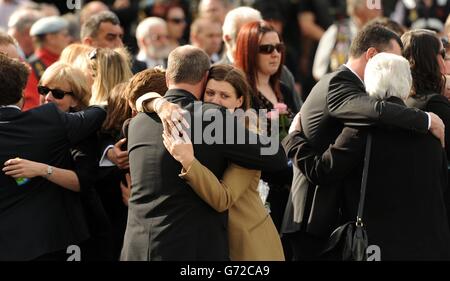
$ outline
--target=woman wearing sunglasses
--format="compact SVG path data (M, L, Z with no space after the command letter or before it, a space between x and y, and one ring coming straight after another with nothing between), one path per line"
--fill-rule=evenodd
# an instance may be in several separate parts
M182 164L183 168L180 175L202 199L218 212L228 211L228 233L230 253L230 259L234 261L254 261L258 260L281 261L285 259L279 235L261 200L257 189L260 177L261 171L247 169L230 163L223 176L222 180L218 179L210 170L195 159L193 145L185 133L183 138L176 138L165 130L163 137L164 144L173 157ZM250 90L243 73L231 65L216 65L210 69L205 91L202 101L220 105L233 112L238 108L245 110L250 109ZM164 123L169 124L174 111L180 111L179 107L160 98L156 98L146 107L152 111L156 111ZM172 133L181 133L174 127ZM158 97L156 93L151 93L151 97ZM141 103L141 99L137 101L138 108ZM251 124L246 124L251 130Z
M252 107L256 110L265 110L269 111L275 109L279 111L280 115L279 119L269 119L269 133L272 122L279 122L280 127L280 140L286 135L289 127L289 120L291 120L296 112L293 97L295 93L289 91L287 87L280 82L280 77L285 54L285 47L281 40L280 36L270 24L264 21L258 21L245 24L240 30L236 42L235 65L246 73L252 92ZM280 173L274 174L263 173L262 179L269 183L270 190L268 200L270 204L271 214L273 220L278 229L281 227L282 218L284 214L284 208L289 195L290 186L292 181L292 169L288 168Z
M433 112L441 118L445 126L445 147L447 154L447 158L450 159L450 103L444 95L442 94L446 83L445 75L446 71L445 63L446 57L446 51L441 41L433 31L419 29L406 32L401 38L404 45L403 56L409 61L413 80L413 84L410 96L406 102L408 106L413 107L429 112Z
M109 236L110 227L109 222L102 204L94 187L97 172L96 145L96 136L95 135L72 148L71 152L73 161L73 169L65 169L54 167L49 171L46 163L40 163L25 159L21 159L15 170L7 172L17 178L24 178L43 177L62 187L70 190L74 192L80 192L81 204L86 214L86 220L91 234L91 238L81 245L82 249L82 260L111 260ZM55 103L60 110L66 112L74 112L82 110L88 107L91 94L85 76L80 70L62 62L57 62L46 69L39 83L38 90L39 94L45 98L45 103Z

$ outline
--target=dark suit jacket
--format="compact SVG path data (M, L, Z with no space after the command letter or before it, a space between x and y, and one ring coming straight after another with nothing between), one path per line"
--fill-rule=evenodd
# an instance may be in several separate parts
M366 94L364 84L352 71L345 66L341 66L338 70L323 77L312 90L301 109L301 122L304 133L314 150L321 155L335 140L345 126L368 127L376 124L382 126L393 126L415 132L426 133L428 129L428 116L423 112L416 109L411 109L401 105L371 98ZM333 228L329 226L335 225L338 213L335 189L326 189L311 185L303 180L298 180L308 186L298 187L292 187L293 191L297 192L296 197L300 206L295 206L303 216L299 222L309 222L307 231L314 234L327 236ZM293 147L292 139L288 136L283 142L286 151L292 154L297 153ZM288 206L295 203L288 201ZM288 210L294 208L290 206Z
M446 211L448 200L444 195L447 185L447 165L446 156L438 140L430 135L416 134L403 130L374 128L369 131L373 137L363 221L367 228L370 245L380 246L382 260L431 260L450 259L450 233ZM340 223L355 220L360 196L362 168L367 131L346 127L334 143L321 155L317 155L301 133L295 132L291 136L297 144L298 152L295 157L298 167L311 182L324 188L337 190L342 217Z
M131 121L128 134L128 146L132 184L132 191L129 203L128 222L121 260L229 260L229 254L227 232L227 213L218 213L206 203L178 176L182 167L166 150L162 142L163 127L157 115L140 113ZM261 156L261 144L196 144L196 138L211 122L198 119L191 119L192 138L196 158L213 172L217 178L221 178L229 160L246 168L269 170L283 169L286 165L286 155L277 145L275 155ZM169 90L164 97L168 100L178 104L190 112L192 118L198 118L203 111L204 115L203 120L207 120L213 116L231 116L227 110L212 104L205 104L201 108L192 94L183 90ZM217 131L219 141L225 142L231 135L228 127L225 134L222 129ZM235 128L240 126L233 117Z
M66 249L69 245L78 243L87 238L88 234L81 207L79 194L60 187L40 177L33 178L25 186L18 186L13 178L0 172L0 260L29 260L48 253ZM95 107L89 108L83 112L73 113L64 113L58 110L54 104L47 104L32 110L24 112L14 108L0 108L0 163L4 163L7 159L18 157L47 164L66 169L71 168L71 161L70 148L99 128L106 115L103 109Z

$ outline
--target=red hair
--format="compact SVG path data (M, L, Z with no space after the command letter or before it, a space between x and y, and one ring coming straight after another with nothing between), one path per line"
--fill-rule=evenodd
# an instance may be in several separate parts
M272 32L277 33L281 43L281 37L269 23L265 21L258 21L252 22L243 25L239 32L236 43L235 61L235 65L245 73L254 95L259 95L257 88L257 81L258 65L257 60L259 52L259 47L262 36L267 33ZM281 54L281 60L280 65L276 73L271 76L269 82L277 97L278 101L282 102L283 99L280 88L280 77L285 55L283 50Z

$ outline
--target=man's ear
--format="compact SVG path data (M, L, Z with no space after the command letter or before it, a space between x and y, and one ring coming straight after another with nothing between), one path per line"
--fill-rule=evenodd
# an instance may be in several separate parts
M231 38L228 34L224 34L223 37L223 41L229 43L231 40Z
M86 37L82 39L82 43L85 45L92 46L93 41L91 37Z
M373 47L371 47L366 51L365 56L365 57L367 61L371 59L371 58L377 54L378 54L378 51Z

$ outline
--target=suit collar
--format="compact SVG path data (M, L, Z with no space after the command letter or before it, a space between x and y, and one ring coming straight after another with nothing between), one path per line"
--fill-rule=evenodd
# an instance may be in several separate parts
M181 89L169 89L164 96L165 97L172 97L176 98L180 97L192 99L193 103L194 102L199 100L191 93L185 90Z
M19 107L15 106L1 106L0 109L0 120L8 120L16 116L21 114L22 112Z
M362 86L365 88L365 85L363 80L358 76L354 70L353 70L348 66L344 64L345 65L340 66L339 70L341 71L345 71L349 72L354 76L355 76Z

